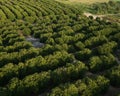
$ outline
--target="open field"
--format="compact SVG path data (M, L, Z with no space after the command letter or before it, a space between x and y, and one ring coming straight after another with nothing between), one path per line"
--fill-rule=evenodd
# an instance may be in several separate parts
M110 0L56 0L58 1L70 4L71 2L72 4L79 3L90 4L95 3L108 2Z
M95 3L100 2L98 3L104 2L108 2L110 0L68 0L71 2L79 2L87 4Z

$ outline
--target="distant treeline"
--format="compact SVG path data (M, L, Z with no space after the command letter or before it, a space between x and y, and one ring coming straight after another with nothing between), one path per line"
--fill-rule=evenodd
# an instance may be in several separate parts
M103 14L113 14L120 13L120 1L110 1L107 3L93 4L91 8L92 8L92 13L93 13L100 14L98 13Z

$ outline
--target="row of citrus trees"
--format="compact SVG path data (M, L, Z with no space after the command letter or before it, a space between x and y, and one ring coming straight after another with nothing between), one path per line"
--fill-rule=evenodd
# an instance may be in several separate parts
M46 1L42 0L41 1L37 0L34 2L34 0L26 0L28 1L20 0L21 1L17 0L13 0L15 1L9 0L9 1L7 0L3 0L5 1L0 1L1 6L0 7L0 19L2 20L11 19L9 20L14 21L18 19L23 20L23 19L29 22L34 23L38 18L42 16L55 15L64 14L68 14L72 12L73 13L79 13L79 10L75 8L75 9L68 6L66 6L63 4L61 4L55 1L51 1L47 0ZM67 8L68 7L70 8Z

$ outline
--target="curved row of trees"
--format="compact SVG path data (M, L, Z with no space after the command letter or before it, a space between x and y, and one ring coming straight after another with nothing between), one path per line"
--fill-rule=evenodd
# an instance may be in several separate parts
M19 0L21 1L17 0L13 1L9 0L10 1L4 0L4 2L2 1L0 1L1 4L0 9L1 7L1 11L0 11L2 14L1 13L1 17L0 19L3 20L7 18L11 20L12 21L14 21L18 19L22 19L20 20L24 19L29 22L33 23L35 22L30 22L32 21L26 19L26 18L33 17L33 19L38 19L39 15L40 16L55 15L63 13L64 14L68 14L72 12L73 13L79 13L80 11L78 9L67 6L63 4L59 3L55 1L51 1L47 0L46 1L42 0L40 1L38 0L34 2L33 0L23 1L25 0ZM12 5L14 6L9 6ZM49 5L48 3L49 1ZM17 3L17 7L16 5Z
M104 77L100 76L92 78L90 78L88 77L81 80L79 80L73 83L66 83L63 85L61 85L57 87L52 89L52 91L47 95L50 96L61 96L59 95L66 96L96 96L104 94L108 89L109 87L109 80Z
M115 66L117 67L114 67L107 71L105 75L108 79L109 78L111 84L114 86L120 87L120 66Z
M10 80L8 84L6 85L8 93L11 96L22 96L20 95L24 96L34 94L40 93L45 90L48 86L54 86L59 84L62 83L70 81L75 80L78 78L83 78L84 74L85 74L87 69L84 63L80 62L76 62L75 64L70 64L70 63L68 64L64 67L59 68L52 71L48 71L39 73L35 73L31 75L29 75L24 78L20 80L18 78L14 78ZM27 90L27 94L26 92Z

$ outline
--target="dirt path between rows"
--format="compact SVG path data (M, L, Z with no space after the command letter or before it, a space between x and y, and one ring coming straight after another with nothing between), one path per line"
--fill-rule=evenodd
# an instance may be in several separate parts
M116 16L120 15L120 13L116 14L105 14L105 15L93 14L88 12L84 12L83 15L87 16L85 17L93 16L93 19L96 19L98 17L101 19L103 19L103 17L112 16Z

